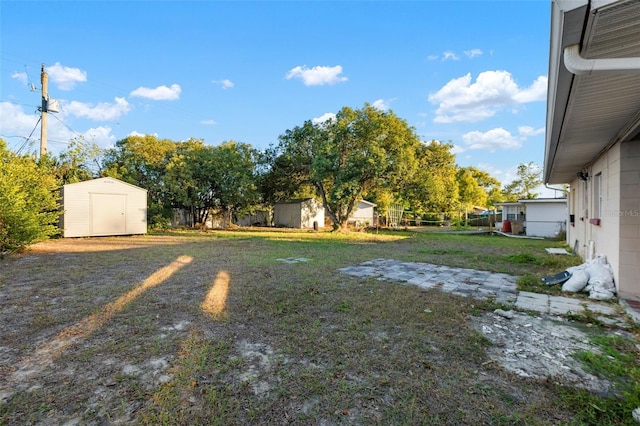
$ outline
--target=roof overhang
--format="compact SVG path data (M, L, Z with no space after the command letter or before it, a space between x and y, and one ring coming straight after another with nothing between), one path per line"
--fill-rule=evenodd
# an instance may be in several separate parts
M603 153L616 143L631 140L637 137L640 131L640 0L552 0L549 70L544 168L544 182L550 184L568 183L575 179L577 173L590 165Z

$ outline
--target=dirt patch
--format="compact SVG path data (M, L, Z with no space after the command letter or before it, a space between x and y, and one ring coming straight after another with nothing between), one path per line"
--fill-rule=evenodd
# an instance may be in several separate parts
M474 326L494 344L487 350L490 358L508 370L526 378L545 379L549 378L560 385L570 385L587 389L600 394L608 394L611 389L611 382L595 376L585 371L573 355L579 351L600 352L597 346L590 342L588 334L579 328L584 326L569 322L560 317L540 316L533 317L525 313L513 312L510 319L495 313L488 313L472 319ZM618 335L624 332L616 331Z

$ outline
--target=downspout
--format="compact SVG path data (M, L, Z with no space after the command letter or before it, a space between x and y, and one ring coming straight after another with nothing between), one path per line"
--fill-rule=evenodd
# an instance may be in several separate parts
M564 52L564 63L567 70L576 75L587 75L595 73L618 74L640 74L640 57L622 58L585 59L580 54L580 48L579 43L565 47Z

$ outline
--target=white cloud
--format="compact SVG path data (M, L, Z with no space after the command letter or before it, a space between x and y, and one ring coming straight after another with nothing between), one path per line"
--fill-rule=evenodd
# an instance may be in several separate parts
M297 66L290 70L286 75L286 79L289 80L295 78L299 78L303 80L304 85L309 86L323 85L327 84L332 85L341 82L347 81L347 77L341 76L342 72L342 66L338 65L333 67L321 66L317 66L309 68L305 65L303 66Z
M392 102L396 99L394 98L390 99L386 99L388 100L383 99L379 99L373 102L372 105L373 107L378 109L382 111L387 111L390 107L391 102Z
M146 135L152 136L157 138L158 136L158 134L157 133L149 134L141 133L135 130L134 130L127 135L129 137L136 137L136 136L141 137L148 136Z
M108 103L104 102L96 104L92 104L75 101L63 105L63 108L66 113L79 117L83 117L97 121L103 121L116 120L121 116L127 114L131 109L131 105L123 98L116 97L114 103Z
M312 123L315 124L319 124L324 123L330 120L335 120L336 115L337 114L328 112L319 117L313 118L312 119Z
M474 131L466 133L462 137L466 149L473 150L487 150L491 152L504 149L516 149L520 148L527 138L543 134L545 130L544 128L535 129L529 126L519 126L517 135L512 134L503 128L496 128L486 132Z
M26 85L28 84L28 77L26 72L14 72L11 76L11 78L17 79L19 81L23 84Z
M60 90L67 91L72 90L77 83L86 82L87 80L87 73L77 68L66 67L57 62L52 66L46 67L46 71L51 82L55 83Z
M11 149L17 150L23 147L21 153L26 153L24 146L29 150L29 145L35 146L36 143L39 143L40 136L39 123L37 127L39 114L26 114L21 106L13 104L9 102L0 102L0 133ZM25 141L31 133L30 144Z
M482 55L483 54L482 50L475 48L477 49L473 49L465 51L464 50L464 54L469 58L474 58Z
M97 144L99 147L104 149L113 146L116 141L116 137L111 133L112 129L107 126L100 126L95 128L91 128L82 134L87 141Z
M545 128L544 127L536 129L532 127L528 126L521 126L519 127L518 128L519 134L525 137L535 136L546 133L545 132Z
M200 124L207 125L215 125L218 123L215 120L211 119L206 119L208 120L204 120L200 121Z
M140 87L134 90L130 94L130 96L135 97L140 97L149 99L154 100L175 100L179 99L182 90L180 85L176 84L172 84L169 88L165 85L154 88Z
M460 59L458 55L451 51L444 51L443 54L442 61L451 60L458 60Z
M440 57L437 55L429 55L428 54L427 59L431 61L436 60Z
M476 122L490 117L496 114L498 110L507 106L536 101L546 99L546 77L540 76L529 88L521 89L508 71L486 71L479 74L475 82L472 82L472 78L470 73L450 81L437 92L429 95L428 100L434 104L438 104L434 121L438 123L467 122Z
M536 101L541 101L546 100L547 95L548 79L546 76L539 76L530 87L527 88L514 95L514 99L519 103L526 103Z
M466 150L464 147L457 145L454 144L452 149L451 150L452 153L455 154L459 154L465 152Z
M502 128L496 128L486 132L474 131L464 134L462 138L467 148L471 150L476 150L481 149L493 152L499 149L516 149L522 147L522 139L516 136L514 136L508 131Z
M233 88L235 85L231 80L227 79L222 79L224 80L216 80L212 81L213 84L218 85L223 89Z
M495 177L500 180L501 175L502 176L506 174L503 170L499 169L494 166L490 164L484 163L477 163L477 168L488 173L492 176Z
M38 120L39 115L33 114L26 114L23 110L21 106L8 102L0 102L0 133L9 136L17 135L27 137L36 124Z

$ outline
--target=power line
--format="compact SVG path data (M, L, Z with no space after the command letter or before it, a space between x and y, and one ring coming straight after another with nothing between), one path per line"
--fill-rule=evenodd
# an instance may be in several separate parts
M19 155L22 150L26 145L29 141L35 130L40 122L40 118L39 118L35 125L33 129L27 138L25 138L25 141L20 147L16 153Z
M5 102L17 105L29 106L31 107L38 108L38 105L29 104L15 101L4 99L0 99L0 102Z

